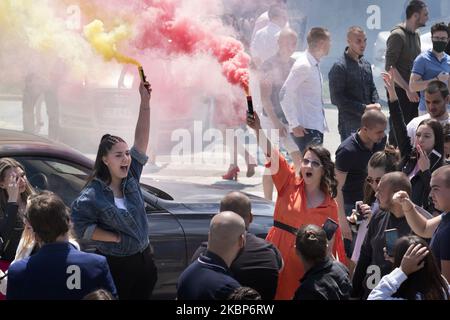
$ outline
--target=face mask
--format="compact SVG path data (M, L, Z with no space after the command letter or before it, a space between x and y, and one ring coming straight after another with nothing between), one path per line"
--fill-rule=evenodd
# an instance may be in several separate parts
M433 50L439 53L441 53L445 51L447 44L447 42L441 41L433 41Z

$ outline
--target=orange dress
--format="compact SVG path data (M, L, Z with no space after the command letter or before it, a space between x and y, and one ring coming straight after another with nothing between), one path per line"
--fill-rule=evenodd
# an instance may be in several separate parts
M279 166L273 165L270 161L265 167L272 169L272 176L274 184L278 192L278 197L275 205L274 220L295 228L297 229L306 224L314 224L319 226L323 225L327 218L331 218L338 223L338 210L337 203L328 194L321 206L314 208L307 208L307 203L303 179L296 177L294 169L289 165L282 155L273 153L272 159L279 159ZM272 227L265 239L275 244L280 251L284 260L284 266L279 275L277 290L275 300L291 300L300 284L300 280L304 274L304 270L302 262L296 253L295 244L296 237L292 233L276 227ZM335 237L332 253L340 262L346 262L344 246L340 229L338 227Z

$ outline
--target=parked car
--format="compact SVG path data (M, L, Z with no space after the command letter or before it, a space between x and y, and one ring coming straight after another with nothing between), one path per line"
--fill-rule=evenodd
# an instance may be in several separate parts
M173 299L176 295L176 283L181 272L187 267L194 252L202 242L207 240L210 220L214 214L218 212L220 199L228 192L225 188L167 181L156 181L149 178L141 177L141 186L145 200L146 210L150 227L150 238L154 251L154 257L158 270L158 280L154 292L153 297L157 299ZM41 190L49 190L58 194L68 206L80 193L93 167L94 162L78 152L64 145L33 135L16 131L0 129L0 157L10 157L14 158L24 165L28 179L35 188ZM273 203L252 195L248 195L251 199L254 216L254 220L249 231L264 239L273 222ZM82 243L83 250L90 251L94 249L91 243Z

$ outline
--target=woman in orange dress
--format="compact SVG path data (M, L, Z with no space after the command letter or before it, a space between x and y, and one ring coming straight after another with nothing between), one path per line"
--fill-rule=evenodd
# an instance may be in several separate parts
M334 199L337 193L337 182L335 178L334 167L329 151L322 147L315 146L307 148L304 153L300 171L300 176L296 176L296 172L287 162L277 149L273 148L261 128L258 115L248 115L247 124L256 131L259 146L264 150L266 155L271 161L265 166L271 170L273 181L278 193L274 215L274 225L270 230L266 239L276 245L282 254L284 261L284 266L279 275L277 291L275 300L288 300L292 299L304 273L304 269L295 249L296 231L302 226L308 224L323 225L328 217L338 222L338 212L337 205ZM329 243L330 253L341 262L346 263L346 258L340 227Z

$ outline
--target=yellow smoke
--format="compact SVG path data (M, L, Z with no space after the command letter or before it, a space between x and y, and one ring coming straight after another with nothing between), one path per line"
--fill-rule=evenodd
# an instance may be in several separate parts
M95 50L103 56L105 60L109 61L114 58L116 60L120 63L124 63L133 64L137 66L141 66L139 62L132 58L122 54L117 51L117 43L122 40L127 38L130 33L128 29L125 25L121 25L110 32L105 32L103 22L99 20L95 20L84 27L84 33L86 37Z
M43 0L0 0L0 44L12 53L14 47L19 53L26 52L29 54L35 54L41 57L43 61L48 62L52 61L56 58L61 60L69 67L71 72L80 77L87 73L89 59L93 58L89 54L89 45L81 35L66 28L65 16L57 14L60 12L57 1ZM14 56L8 55L10 63L25 63L26 65L33 64L33 57L29 56L27 61L14 61Z

